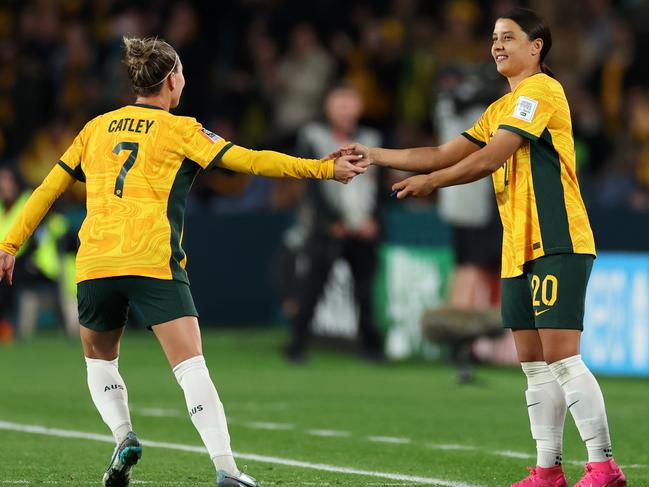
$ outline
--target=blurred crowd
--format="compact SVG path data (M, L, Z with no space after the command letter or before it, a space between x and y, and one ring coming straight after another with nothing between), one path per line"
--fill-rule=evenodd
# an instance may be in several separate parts
M6 232L32 189L40 183L88 119L134 101L122 59L122 36L161 36L177 49L184 67L186 86L177 114L195 116L206 128L239 145L255 149L272 149L305 157L319 157L353 140L395 148L441 144L470 127L486 107L509 89L497 73L490 52L492 26L497 17L517 4L534 8L549 20L555 44L546 61L563 85L571 106L582 191L588 206L649 211L649 66L641 58L649 49L649 0L439 0L235 0L227 3L180 0L9 0L0 2L0 234ZM391 171L375 171L346 186L242 176L217 171L197 179L187 210L224 213L295 209L297 217L285 235L278 273L282 309L293 330L284 352L293 363L306 360L312 326L316 334L347 321L357 323L360 351L371 361L382 361L381 338L372 311L372 284L378 264L377 251L381 236L381 211L392 182L401 176ZM76 232L83 217L84 185L78 184L61 199L19 259L19 289L0 291L0 342L12 340L11 309L18 307L16 329L26 337L34 330L39 308L58 282L54 307L71 336L78 324L74 310L74 260ZM446 307L427 321L453 322L448 315L488 309L497 302L500 231L490 182L484 181L465 187L445 190L413 205L436 206L440 216L451 228L455 266ZM485 332L466 331L470 335L451 338L459 364L464 362L468 343ZM353 292L360 313L336 298ZM332 301L334 316L317 304ZM350 332L347 328L335 331L341 337Z
M331 85L345 81L357 89L364 101L363 124L380 131L385 145L396 147L436 144L441 136L440 99L452 100L455 112L493 100L507 89L494 70L490 54L490 33L495 17L514 5L525 4L544 14L553 29L554 47L547 61L565 87L571 106L582 180L588 203L649 209L649 65L640 61L649 43L649 2L638 0L511 1L452 0L435 2L416 0L313 0L309 2L285 0L241 0L224 3L175 0L15 0L0 3L0 164L15 167L29 186L37 186L87 119L133 101L121 61L121 36L161 35L179 51L188 83L178 113L194 116L211 130L236 143L251 148L272 148L294 153L298 130L309 122L323 118L323 99ZM225 198L214 192L214 181L200 184L195 199L216 212L296 207L305 193L302 183L256 179L234 183L241 195Z

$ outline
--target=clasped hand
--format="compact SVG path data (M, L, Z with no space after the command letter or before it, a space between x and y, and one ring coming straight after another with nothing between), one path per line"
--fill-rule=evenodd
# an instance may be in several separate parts
M419 197L428 196L435 188L429 174L423 174L410 177L396 183L392 187L393 195L400 200L410 196ZM370 150L367 146L357 143L353 143L342 147L328 155L326 159L337 159L352 155L359 157L355 162L356 166L366 168L374 162L371 156Z
M360 155L354 154L348 151L344 152L339 149L339 150L323 158L325 160L334 159L334 179L339 182L346 184L358 175L366 172L367 168L370 164L366 161Z

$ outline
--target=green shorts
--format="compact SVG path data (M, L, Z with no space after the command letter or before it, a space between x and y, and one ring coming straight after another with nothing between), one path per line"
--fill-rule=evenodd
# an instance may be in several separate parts
M586 290L593 263L594 256L585 254L559 254L541 257L525 264L523 274L515 278L502 278L502 316L503 324L506 328L517 329L557 328L583 330L583 321Z
M178 281L135 276L122 276L87 280L79 283L77 289L79 317L81 325L95 331L108 331L125 326L130 303L135 305L140 312L148 329L157 324L164 323L185 316L198 316L188 284Z

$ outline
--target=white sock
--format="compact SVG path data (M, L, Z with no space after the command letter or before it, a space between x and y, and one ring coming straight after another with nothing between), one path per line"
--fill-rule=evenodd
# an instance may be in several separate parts
M583 362L580 355L576 355L553 363L549 367L564 391L567 405L574 419L578 430L587 447L589 462L599 462L606 461L612 457L611 443L603 396L597 380Z
M525 393L532 435L537 447L537 465L546 468L554 467L562 464L562 452L563 430L567 408L563 391L551 372L546 362L524 362L520 364L527 378L528 388Z
M92 399L103 420L107 424L114 436L116 443L121 443L128 432L132 430L132 426L128 406L128 395L126 386L118 370L118 358L108 361L86 357L87 373L87 381Z
M230 446L230 441L224 409L210 376L203 355L186 360L172 370L184 392L190 417L201 437L216 468L231 474L239 474Z

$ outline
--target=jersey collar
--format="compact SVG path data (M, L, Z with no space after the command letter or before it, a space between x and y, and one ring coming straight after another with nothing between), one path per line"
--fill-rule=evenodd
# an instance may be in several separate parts
M133 103L135 104L131 104L131 106L135 106L145 108L161 110L165 110L162 108L157 106L145 104L137 103Z

